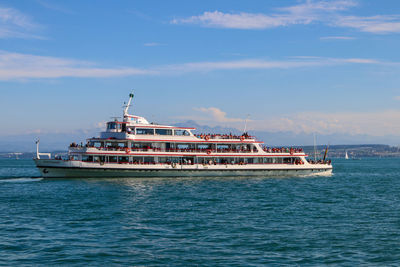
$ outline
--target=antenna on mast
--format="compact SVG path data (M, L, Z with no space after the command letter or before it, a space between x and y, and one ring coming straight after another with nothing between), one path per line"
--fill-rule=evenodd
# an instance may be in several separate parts
M128 114L128 110L131 105L131 102L134 96L133 91L131 91L133 92L129 94L129 99L127 104L125 105L124 106L124 112L123 116L129 115Z
M245 126L244 127L243 133L246 133L247 128L247 124L250 114L247 114L245 122Z

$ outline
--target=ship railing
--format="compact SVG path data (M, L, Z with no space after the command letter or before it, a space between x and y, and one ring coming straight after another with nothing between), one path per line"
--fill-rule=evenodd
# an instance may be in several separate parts
M165 149L154 147L129 148L129 147L87 147L92 148L102 151L125 151L130 150L128 151L143 152L165 152L198 153L209 153L207 152L214 153L256 153L259 151L256 149L217 149L217 150L209 148L202 149L186 148L173 148ZM290 148L282 147L280 148L263 148L263 151L267 153L288 153L292 154L299 153L303 153L303 149L299 148ZM73 147L73 149L81 150L84 147Z
M220 163L213 161L205 162L201 163L185 162L176 163L170 162L163 162L165 163L135 161L131 162L128 161L110 162L88 161L83 161L81 162L90 163L100 163L105 164L103 163L112 164L120 164L141 165L163 165L161 166L170 165L180 165L184 166L191 165L205 165L203 166L212 165L222 166L229 165L282 165L301 165L305 164L300 161L291 162L277 163L270 162L266 163L260 163L238 162L228 162ZM318 163L321 164L325 164L330 165L330 161L323 163Z
M298 148L280 147L264 147L263 150L264 152L271 153L292 153L290 154L297 153L303 153L303 149L302 148Z
M331 163L331 160L327 159L329 160L322 160L322 159L314 161L315 160L309 159L307 160L309 164L324 164L331 165L332 161Z
M250 149L216 149L218 150L212 149L190 149L192 148L184 149L175 148L165 149L152 147L144 148L139 148L117 147L91 147L89 148L94 148L100 151L118 151L125 152L129 151L138 152L170 152L191 153L256 153L259 151L255 149L252 150Z
M70 147L71 150L81 150L87 148L97 149L99 151L111 151L128 152L132 151L133 152L168 152L191 153L256 153L259 151L255 148L251 149L217 149L217 150L209 148L202 149L186 148L173 148L165 149L154 147L144 147L136 148L138 147L133 148L123 147L101 147L87 146L85 147L77 146L75 147ZM284 153L293 154L304 153L302 148L275 147L266 147L261 150L267 153Z
M243 161L239 162L218 162L211 160L207 162L201 162L197 163L191 162L155 162L132 161L105 162L95 161L81 161L87 163L114 164L118 164L141 165L158 165L162 166L171 165L175 166L177 165L181 166L194 165L199 165L208 166L212 165L221 166L229 165L233 166L242 165L285 165L292 166L303 165L305 164L301 160L297 160L293 162L258 162L254 163L244 162ZM331 161L329 160L322 163L314 163L316 164L331 165Z
M254 140L255 138L255 136L245 135L241 135L223 134L196 134L195 136L198 138L206 140L213 139L218 139L242 140L250 139Z

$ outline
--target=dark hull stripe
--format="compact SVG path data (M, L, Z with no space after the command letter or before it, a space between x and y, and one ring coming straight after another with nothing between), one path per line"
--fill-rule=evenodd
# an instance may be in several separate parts
M42 168L42 169L46 168L49 169L53 168L62 169L72 169L77 170L75 169L92 170L115 171L120 171L118 170L125 171L310 171L308 170L313 171L313 170L318 171L322 171L331 170L331 168L305 168L291 169L283 168L277 169L279 168L269 169L182 169L178 168L148 169L126 168L102 168L80 167L73 167L51 166L38 166L38 168Z

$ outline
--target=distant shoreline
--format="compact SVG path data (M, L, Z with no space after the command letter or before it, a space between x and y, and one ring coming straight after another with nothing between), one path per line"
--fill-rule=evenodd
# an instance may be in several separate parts
M333 145L329 146L328 151L328 158L344 158L346 150L350 158L385 157L395 158L400 157L400 147L393 146L381 144L364 144L360 145ZM11 158L16 158L18 155L18 158L23 159L33 158L36 152L23 152L17 151L13 152L7 151L2 151L0 154L0 159ZM316 152L317 158L323 158L327 145L317 145L316 148ZM314 157L314 146L292 146L295 147L301 147L308 154L310 158ZM53 151L43 151L45 152L49 152L53 155L58 154L65 154L68 152L65 150L55 150ZM272 146L275 147L282 147L280 146ZM285 147L291 147L290 145Z

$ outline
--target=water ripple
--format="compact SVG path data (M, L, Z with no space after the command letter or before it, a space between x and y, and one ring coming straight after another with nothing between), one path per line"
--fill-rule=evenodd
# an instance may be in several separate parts
M149 266L168 265L179 266L198 265L205 266L316 265L400 265L400 241L400 159L367 159L359 161L334 161L335 172L332 177L280 178L232 178L122 179L33 179L37 173L32 161L0 161L0 265L8 266L21 265L138 265Z

